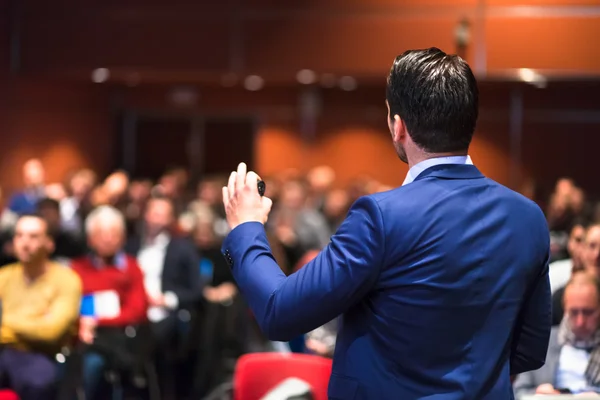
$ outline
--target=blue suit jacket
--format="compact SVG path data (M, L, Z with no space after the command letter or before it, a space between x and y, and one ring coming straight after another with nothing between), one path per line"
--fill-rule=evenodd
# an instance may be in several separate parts
M224 255L232 267L234 276L263 330L270 339L284 341L311 330L342 314L329 389L330 399L445 399L513 399L510 375L539 368L544 364L551 326L551 301L548 274L549 234L543 213L533 202L485 177L473 165L437 165L422 172L413 183L390 191L360 198L352 207L346 219L325 249L312 261L295 274L286 277L274 261L261 223L245 223L234 229L223 244Z

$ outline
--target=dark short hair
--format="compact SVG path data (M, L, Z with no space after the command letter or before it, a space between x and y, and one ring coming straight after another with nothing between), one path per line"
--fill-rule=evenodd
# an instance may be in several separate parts
M46 209L53 209L57 211L60 211L60 204L57 200L50 198L43 198L36 203L36 208L37 210Z
M412 140L425 151L432 153L467 151L473 136L478 115L478 89L476 80L468 64L457 55L449 55L437 48L430 48L422 50L409 50L398 56L395 60L388 76L386 96L390 109L391 118L397 115L402 119Z

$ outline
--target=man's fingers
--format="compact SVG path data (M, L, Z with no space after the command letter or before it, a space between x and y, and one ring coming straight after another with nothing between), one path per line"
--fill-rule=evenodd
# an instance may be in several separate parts
M225 210L227 210L229 203L229 191L227 186L223 186L222 190L223 203Z
M247 173L245 184L249 187L252 192L258 192L258 186L257 188L259 178L258 176L255 172L251 171Z
M236 182L237 172L233 171L230 175L228 183L228 197L230 200L233 196L235 192L235 188Z
M245 184L246 178L247 167L245 163L244 164L243 162L238 165L236 181L235 186L236 191L241 192Z

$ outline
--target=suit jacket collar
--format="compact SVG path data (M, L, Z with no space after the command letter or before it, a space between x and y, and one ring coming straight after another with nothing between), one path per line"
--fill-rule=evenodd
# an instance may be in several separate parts
M425 170L416 177L415 182L429 177L433 177L443 179L480 179L485 177L474 165L466 164L442 164L433 166Z

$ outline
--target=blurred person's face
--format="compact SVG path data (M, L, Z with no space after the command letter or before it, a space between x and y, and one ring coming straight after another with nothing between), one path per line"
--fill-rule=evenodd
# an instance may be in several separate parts
M24 164L23 171L24 182L27 187L31 187L40 186L44 184L45 178L45 172L44 168L42 164L39 160L29 160Z
M222 194L220 186L215 182L210 182L206 181L208 182L203 182L199 183L198 188L198 199L203 201L210 205L214 205L220 203Z
M214 231L214 227L212 223L207 221L205 223L204 221L198 223L195 228L194 233L194 239L198 247L202 248L206 248L211 246L215 244L216 239Z
M318 193L324 192L330 188L335 178L334 170L328 167L322 166L321 167L317 167L310 171L308 175L308 179L312 190Z
M76 174L72 179L70 183L72 194L77 198L82 198L86 196L93 188L94 184L93 180L89 177L85 175L81 174Z
M151 196L152 185L150 182L142 181L135 181L137 182L132 182L129 188L129 197L133 202L138 203L142 203Z
M596 275L600 275L600 226L593 226L588 229L586 234L585 241L581 253L583 263L585 269L591 273Z
M124 232L122 227L120 224L108 221L96 221L96 223L91 230L88 236L88 241L90 248L94 250L98 256L105 258L109 258L114 256L121 250L124 239Z
M324 212L328 217L337 218L342 216L346 211L349 201L349 197L346 191L342 190L336 190L329 193L326 197L324 207Z
M584 227L580 225L577 225L572 228L569 239L568 244L568 251L573 261L574 266L577 270L582 264L582 252L584 247L585 237L586 232Z
M571 285L565 290L564 297L564 310L565 314L568 319L569 325L575 337L579 340L587 340L597 331L600 315L600 311L598 294L594 285L590 284L579 284Z
M112 199L117 198L125 194L129 185L129 181L126 175L122 173L114 173L107 178L104 185L105 190L107 195Z
M35 263L40 262L47 258L49 254L53 251L53 243L47 231L48 227L46 223L43 219L35 217L21 217L17 223L15 229L15 233L13 239L13 244L16 257L23 264Z
M571 193L570 197L570 201L572 208L576 211L578 211L582 210L585 202L585 198L583 190L582 190L578 188L574 188Z
M300 183L294 182L287 182L282 189L280 200L282 206L292 210L298 210L304 207L306 196L304 189Z
M57 201L60 201L67 197L66 191L63 185L59 183L55 183L47 186L46 185L45 192L47 197L53 199Z
M570 195L573 189L574 189L574 185L573 181L567 178L562 178L557 181L555 189L556 194L563 195Z
M147 205L145 216L145 226L147 230L147 234L152 237L170 227L173 222L173 210L171 205L169 202L162 199L151 199Z
M166 175L161 178L159 184L161 192L164 196L173 198L177 195L179 187L178 186L178 181L176 176L172 174Z

